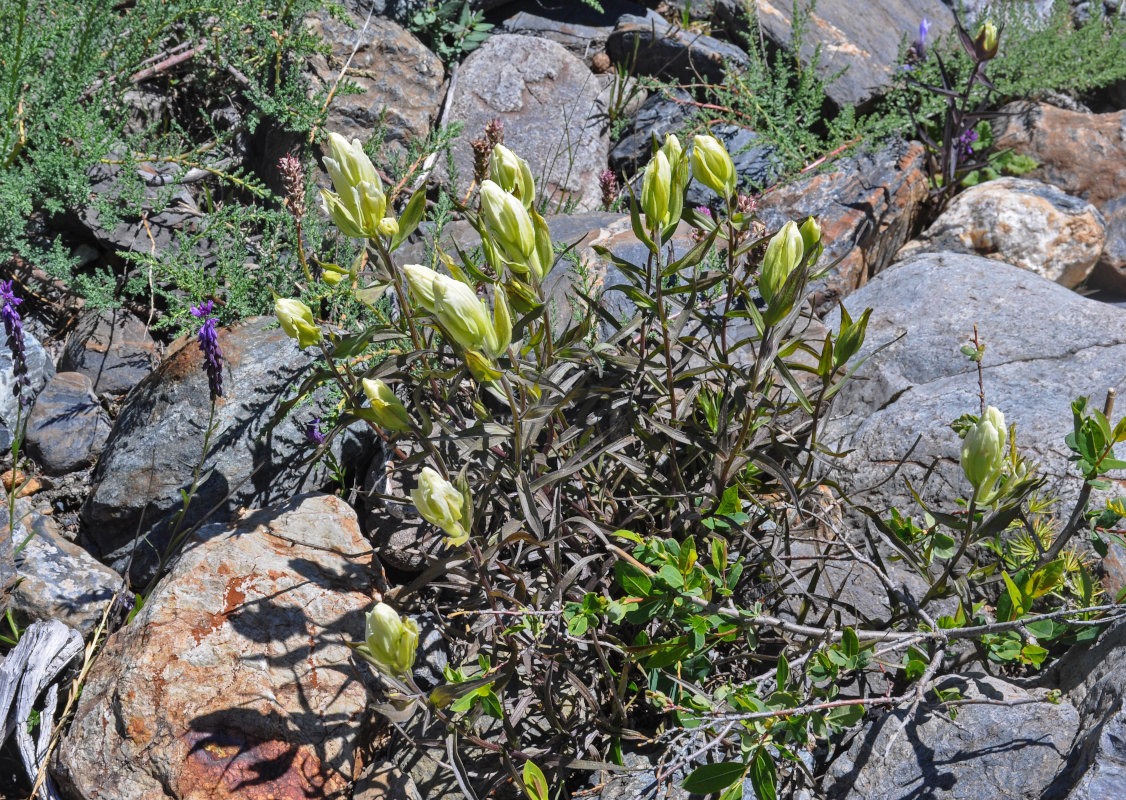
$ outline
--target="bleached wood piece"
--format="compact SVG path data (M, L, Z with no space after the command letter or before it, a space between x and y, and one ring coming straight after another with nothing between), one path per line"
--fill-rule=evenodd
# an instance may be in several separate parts
M25 630L17 644L0 666L0 720L4 721L0 734L0 743L15 731L19 752L29 778L33 783L45 760L54 724L54 714L57 706L58 688L54 683L59 674L84 649L81 634L55 619L34 623ZM26 727L37 699L45 692L44 703L40 709L37 741L33 739ZM41 800L61 800L51 779L49 775L38 793Z

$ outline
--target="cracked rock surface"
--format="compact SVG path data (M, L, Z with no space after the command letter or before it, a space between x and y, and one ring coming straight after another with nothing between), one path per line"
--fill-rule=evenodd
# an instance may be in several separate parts
M852 740L849 748L829 767L828 796L835 800L900 800L916 797L968 800L987 797L999 800L1036 800L1064 763L1080 718L1074 707L1066 702L1055 704L1030 702L1044 697L1044 691L1030 692L1002 680L982 675L950 675L939 679L938 688L958 691L962 697L996 702L1002 705L969 705L959 708L956 721L941 712L921 711L913 715L899 708L864 727Z
M852 450L842 461L841 485L859 488L871 486L887 478L901 459L909 459L899 474L860 500L878 511L892 506L919 513L902 478L908 477L926 500L948 503L968 490L959 465L960 440L948 424L965 413L979 413L977 368L959 349L972 338L975 323L986 349L983 361L986 402L1003 410L1009 423L1016 423L1018 446L1026 456L1040 463L1049 482L1047 488L1066 499L1076 497L1081 483L1070 464L1064 438L1072 430L1071 402L1082 394L1090 397L1092 405L1101 407L1108 388L1126 390L1126 318L1119 308L1080 296L1051 281L1014 266L968 254L940 253L914 256L885 271L848 298L847 307L855 320L867 306L874 309L859 358L870 357L839 396L824 430L822 442L835 451ZM839 331L839 311L826 318L827 327ZM933 462L935 468L924 486L923 477Z
M367 548L353 510L337 497L309 493L266 510L246 512L236 523L208 525L199 531L200 542L186 551L148 599L136 619L110 637L89 676L59 755L65 784L73 800L149 800L160 797L205 800L234 797L250 800L345 797L355 768L357 742L368 699L346 643L363 639L365 610L371 603Z

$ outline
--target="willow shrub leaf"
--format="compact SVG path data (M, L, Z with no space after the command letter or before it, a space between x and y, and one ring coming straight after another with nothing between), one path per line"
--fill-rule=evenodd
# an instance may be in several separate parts
M682 788L691 793L705 795L723 791L728 787L737 782L741 782L747 770L747 765L741 762L724 762L713 764L708 764L697 768L682 782Z

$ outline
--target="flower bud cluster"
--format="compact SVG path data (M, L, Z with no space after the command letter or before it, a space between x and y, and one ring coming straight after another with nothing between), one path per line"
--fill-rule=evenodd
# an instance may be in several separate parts
M366 616L365 643L357 649L360 655L385 674L394 678L401 678L410 674L413 667L417 650L419 631L417 623L411 618L403 618L388 604L380 602Z
M321 339L321 329L314 321L311 309L301 301L293 299L277 298L275 302L275 313L283 330L289 337L297 340L299 347L304 348L318 343Z
M961 464L964 473L974 490L974 498L980 502L987 503L992 499L992 490L1002 476L1006 463L1005 448L1008 438L1008 431L1003 413L993 406L989 406L975 425L968 430L963 441L961 451Z
M388 385L382 380L365 378L361 382L364 393L368 400L374 421L384 429L394 432L404 432L410 429L411 421L408 411Z
M411 499L423 518L443 530L447 536L447 544L452 547L460 546L468 540L470 527L472 520L472 502L467 485L463 480L460 488L451 483L430 467L424 467L419 476L417 488L411 492Z
M654 138L654 154L646 168L642 179L641 208L646 218L647 227L652 230L660 230L663 237L670 235L680 221L683 209L684 192L689 178L689 166L688 159L679 140L675 135L669 134L659 148Z
M737 175L733 162L723 143L713 136L700 134L695 137L691 160L692 173L696 180L708 187L726 200L730 199L735 192Z
M454 278L446 276L424 266L415 264L402 267L412 294L419 306L431 315L450 340L467 354L482 354L491 360L505 352L511 342L513 317L504 288L497 286L494 293L494 310L491 318L485 305L470 286Z
M758 280L760 294L767 307L764 318L768 324L776 324L790 312L798 298L798 290L802 287L791 280L791 276L802 264L812 264L822 251L820 225L811 216L800 226L794 221L788 222L769 240Z
M337 133L328 133L329 154L323 160L335 190L320 189L321 199L325 210L342 233L352 238L373 238L379 236L392 236L398 232L398 224L393 216L385 216L387 209L387 199L377 172L358 139L353 139L351 143Z

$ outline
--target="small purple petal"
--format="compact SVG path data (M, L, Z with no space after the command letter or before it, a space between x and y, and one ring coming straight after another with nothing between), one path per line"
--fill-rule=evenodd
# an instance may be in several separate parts
M324 433L320 430L321 418L315 418L308 422L306 426L305 433L306 439L311 443L318 446L324 443L326 438Z

